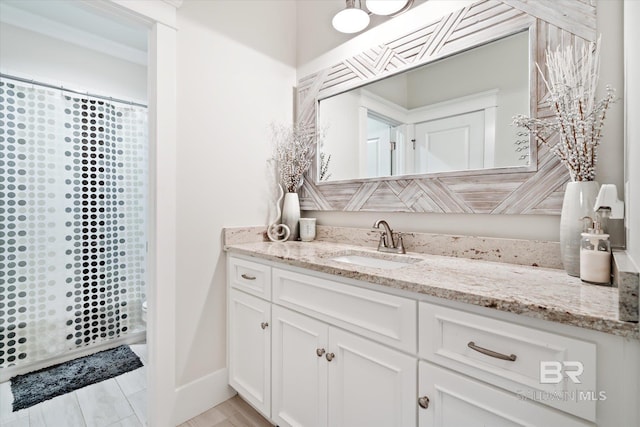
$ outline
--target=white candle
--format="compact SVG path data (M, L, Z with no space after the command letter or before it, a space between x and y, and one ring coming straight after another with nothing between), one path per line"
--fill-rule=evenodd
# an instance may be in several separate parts
M299 218L300 232L300 240L304 242L309 242L315 239L316 235L316 218Z
M610 283L610 252L593 250L581 249L580 254L580 277L583 281L595 283Z

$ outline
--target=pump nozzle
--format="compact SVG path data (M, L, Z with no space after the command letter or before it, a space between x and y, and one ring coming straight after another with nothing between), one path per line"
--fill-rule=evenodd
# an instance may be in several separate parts
M601 209L610 209L611 212L608 218L615 219L622 219L624 216L624 202L620 201L617 196L617 189L615 184L603 184L601 187L594 206L593 210L597 211Z

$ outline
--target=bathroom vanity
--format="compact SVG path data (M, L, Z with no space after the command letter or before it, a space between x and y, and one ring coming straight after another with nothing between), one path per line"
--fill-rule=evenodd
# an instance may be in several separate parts
M377 252L378 240L328 239L321 234L315 242L269 243L255 229L250 239L227 241L229 383L242 397L278 426L401 426L635 426L640 425L640 345L638 323L619 321L619 309L637 320L638 304L637 289L618 297L617 288L585 284L561 270L559 245L505 239L488 250L479 237L463 249L460 242L467 237L424 236L422 245L435 251L416 251L408 247L404 255ZM485 0L470 3L438 16L425 16L424 22L355 54L302 77L297 84L297 119L301 124L337 129L321 146L332 159L330 172L335 180L321 179L322 160L314 161L299 192L302 211L397 212L511 215L516 214L560 214L568 171L549 150L530 137L516 138L509 124L516 113L538 118L548 116L548 91L534 64L544 59L546 50L571 46L577 51L598 38L596 3L574 0L547 6L542 2ZM454 116L476 124L458 138L420 139L432 131L426 123L444 123ZM412 101L396 96L408 81L460 60L464 65L442 71L443 79L429 77L410 90ZM467 59L476 54L482 65L493 63L488 49L510 62L494 71L482 71ZM463 93L443 93L434 98L438 89L459 90L462 82L480 83L481 75L499 79ZM507 106L503 94L522 93L518 107ZM518 91L505 90L506 77L515 78L520 69ZM435 160L458 158L445 167ZM368 134L382 122L384 133ZM501 127L498 110L509 115Z
M229 383L247 401L278 426L382 426L537 425L543 426L636 425L640 423L637 399L640 376L640 346L638 324L617 321L617 290L609 287L586 285L559 270L415 253L400 255L379 253L373 248L318 241L281 243L259 242L227 245Z

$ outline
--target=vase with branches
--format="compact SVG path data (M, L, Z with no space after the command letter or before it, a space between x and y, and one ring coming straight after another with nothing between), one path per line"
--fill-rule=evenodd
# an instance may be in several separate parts
M560 230L561 254L564 267L569 275L580 276L580 256L579 252L582 227L581 219L587 216L592 217L595 200L600 186L595 180L598 147L603 135L603 127L607 111L615 99L615 89L606 85L604 97L597 99L596 93L599 77L600 55L600 39L595 43L586 44L581 50L576 50L570 45L565 48L546 52L547 78L538 64L536 64L548 91L549 104L552 114L550 118L533 118L522 115L515 116L512 123L527 130L518 136L532 134L537 142L547 147L569 171L571 181L566 186L561 215Z
M291 126L280 124L271 124L273 147L273 154L272 159L276 162L279 182L284 188L286 192L292 193L296 192L302 186L304 175L308 170L313 160L317 143L317 137L315 127L309 124L297 123Z
M279 186L285 190L281 221L290 232L289 240L297 240L299 236L299 230L300 206L297 192L304 182L304 176L312 164L319 138L314 125L310 124L298 123L292 125L274 124L271 127L273 151L270 161L274 163Z
M608 108L615 99L615 90L607 85L605 89L605 96L598 100L596 96L596 92L599 76L600 54L600 39L595 43L587 44L580 50L576 50L570 45L565 48L546 52L547 79L537 63L538 70L548 90L550 108L553 114L551 118L540 119L519 115L514 117L514 124L525 129L535 137L536 141L548 147L553 154L568 168L572 181L594 181L597 158L597 150L603 135L602 130Z

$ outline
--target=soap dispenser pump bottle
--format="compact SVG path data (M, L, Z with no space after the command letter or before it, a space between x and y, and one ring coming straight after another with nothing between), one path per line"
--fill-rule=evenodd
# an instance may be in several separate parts
M599 284L609 284L611 279L611 250L610 246L609 235L603 232L600 222L596 221L593 227L581 234L580 259L580 277L582 281Z

